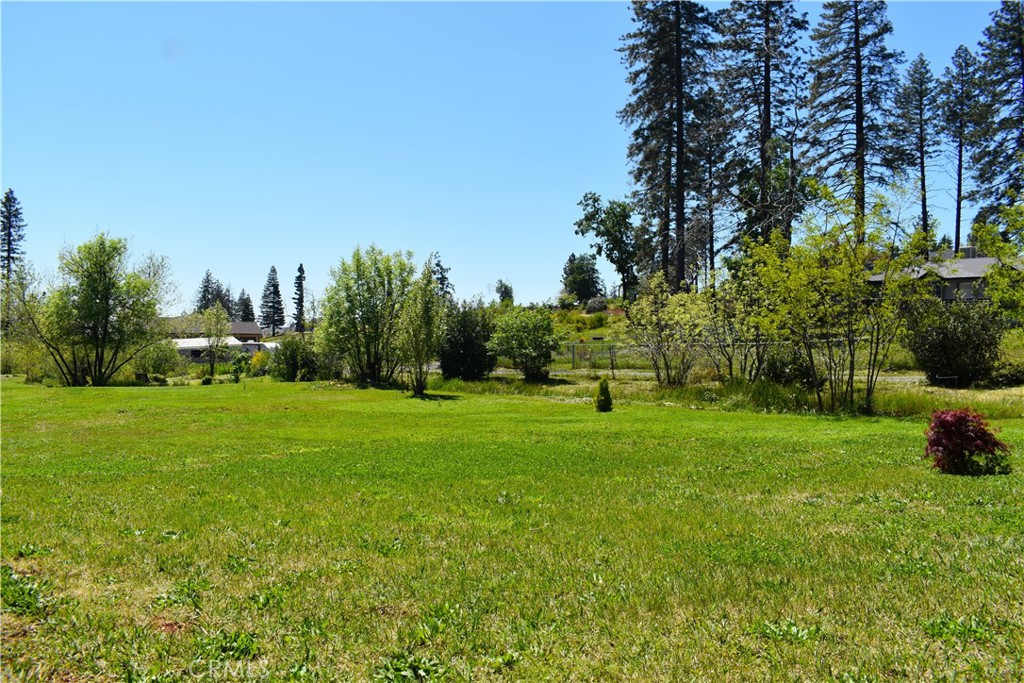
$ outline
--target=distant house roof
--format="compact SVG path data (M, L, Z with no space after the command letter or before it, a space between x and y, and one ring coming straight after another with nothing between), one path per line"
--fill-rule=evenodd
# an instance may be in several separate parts
M236 336L239 335L245 335L262 336L262 332L260 326L255 322L232 321L231 324L231 334Z
M202 337L201 322L195 319L185 316L178 316L165 319L170 323L175 334L180 335L180 338ZM230 321L230 335L235 336L254 336L259 337L263 335L258 324L254 322Z
M937 262L929 262L921 266L915 267L912 272L915 278L920 278L930 273L944 280L965 280L976 281L982 278L995 266L999 265L999 260L993 257L972 257L946 260ZM884 274L876 274L869 277L869 281L878 283L884 280ZM1013 265L1020 270L1024 270L1021 265Z

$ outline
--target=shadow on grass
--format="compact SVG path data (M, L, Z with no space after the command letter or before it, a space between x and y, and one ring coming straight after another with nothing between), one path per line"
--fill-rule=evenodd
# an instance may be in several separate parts
M434 394L427 393L420 395L411 395L406 398L415 399L426 401L450 401L461 400L461 397L453 394Z

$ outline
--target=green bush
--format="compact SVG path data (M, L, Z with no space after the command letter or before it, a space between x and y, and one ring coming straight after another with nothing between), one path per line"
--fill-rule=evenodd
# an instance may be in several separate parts
M770 347L763 362L760 379L781 386L797 386L809 390L824 384L824 379L816 374L807 360L805 355L799 352L792 344L782 343Z
M201 384L205 386L211 385L213 382L213 378L208 375L204 375L201 380Z
M1006 328L1001 312L987 302L958 300L947 304L936 298L931 297L915 305L907 318L907 328L904 335L904 344L912 354L931 384L963 388L986 379L990 376L999 358L1000 346Z
M552 354L560 345L555 336L551 317L546 310L515 308L500 316L496 322L495 331L488 345L491 351L497 355L509 359L514 367L522 372L525 379L534 381L547 379L549 372L548 368L552 360Z
M979 384L984 388L990 388L992 389L1024 386L1024 363L1020 362L1015 362L1005 359L998 362L993 369L988 378Z
M247 353L241 353L233 359L230 373L234 382L239 384L241 377L249 371L250 357Z
M303 337L298 335L289 335L282 340L270 359L269 373L272 377L280 381L311 381L315 379L317 374L317 367L316 356L311 343L307 343Z
M459 378L465 380L474 380L483 379L496 368L497 358L487 345L494 331L493 313L480 301L474 302L462 302L456 309L452 310L445 323L439 351L439 360L441 372L446 379Z
M608 381L606 377L602 377L599 382L594 399L595 408L597 412L612 412L612 400Z
M177 366L181 357L175 344L170 340L163 340L140 351L132 361L133 372L151 375L167 375L172 373Z
M271 355L268 351L259 351L252 355L249 365L249 375L253 377L258 377L267 375L270 367Z

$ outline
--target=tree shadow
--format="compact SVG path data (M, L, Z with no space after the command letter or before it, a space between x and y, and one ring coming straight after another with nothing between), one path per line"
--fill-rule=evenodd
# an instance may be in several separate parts
M426 393L421 395L411 395L406 398L415 399L425 401L452 401L461 400L462 397L452 394L435 394Z

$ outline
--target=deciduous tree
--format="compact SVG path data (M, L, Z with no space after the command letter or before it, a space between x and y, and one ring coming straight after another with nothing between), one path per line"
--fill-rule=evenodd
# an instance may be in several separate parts
M401 364L402 356L399 336L401 308L411 288L414 272L410 251L387 254L372 244L365 251L357 247L350 259L341 261L338 267L331 270L331 280L322 304L323 319L318 328L318 342L328 357L344 357L351 373L360 381L390 382Z
M129 264L126 240L101 235L73 249L69 247L60 253L58 266L59 282L44 295L27 287L21 289L19 299L26 319L53 359L63 383L69 386L103 386L141 351L166 337L157 315L158 305L164 300L165 260L150 255L135 268Z

